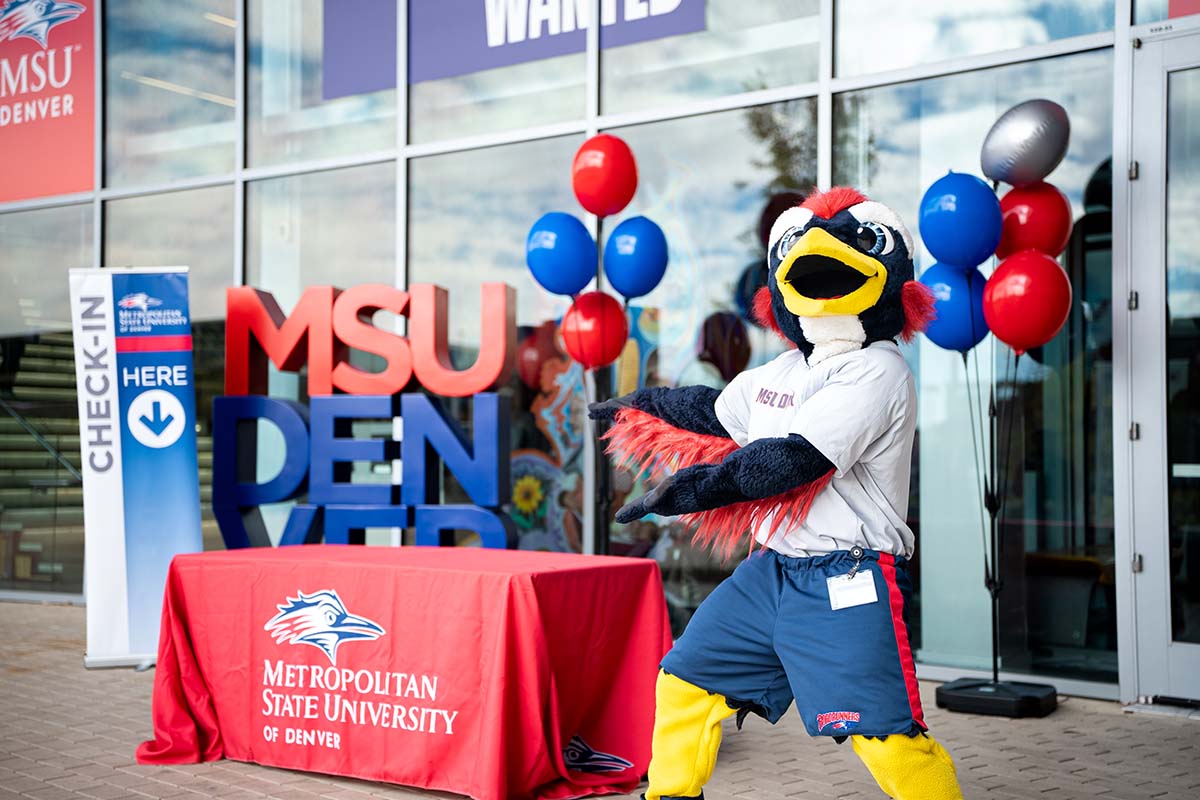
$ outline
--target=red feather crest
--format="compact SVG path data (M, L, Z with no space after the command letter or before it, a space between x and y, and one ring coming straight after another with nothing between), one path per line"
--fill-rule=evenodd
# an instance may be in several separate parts
M917 332L923 332L936 317L935 296L929 288L920 282L911 280L905 282L902 288L902 301L905 323L900 335L901 339L906 342L911 341Z
M602 438L608 441L607 452L616 456L615 465L637 472L648 471L652 478L659 479L672 472L700 463L718 463L739 448L731 439L682 430L650 414L627 407L618 412L614 423ZM729 558L749 533L751 537L765 521L770 523L770 536L774 536L785 523L796 524L804 519L817 495L827 486L833 474L832 470L818 480L784 493L757 501L747 501L707 511L680 515L685 524L696 527L695 540L705 546L710 546L724 558Z
M849 187L836 186L824 192L815 192L807 197L800 205L801 208L809 209L817 216L826 219L830 219L841 211L868 200L866 196L857 190Z

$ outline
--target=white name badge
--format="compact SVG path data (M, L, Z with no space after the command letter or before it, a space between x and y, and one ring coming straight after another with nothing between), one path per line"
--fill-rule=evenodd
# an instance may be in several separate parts
M834 576L827 578L828 592L832 611L877 602L878 598L874 581L871 571L866 569L861 569L852 577L848 574Z

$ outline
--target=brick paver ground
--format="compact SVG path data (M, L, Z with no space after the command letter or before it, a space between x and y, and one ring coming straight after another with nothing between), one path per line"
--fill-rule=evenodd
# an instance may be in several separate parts
M150 699L153 674L121 670L85 671L82 667L84 613L81 608L0 603L0 798L25 797L46 800L93 798L269 797L274 798L455 798L459 796L400 789L386 785L286 771L227 761L179 767L138 767L132 758L137 744L150 735ZM1200 719L1123 712L1116 704L1070 698L1049 719L1020 721L950 714L934 708L932 683L921 687L930 724L955 756L967 798L1139 799L1200 800ZM728 728L714 779L705 793L710 800L806 798L883 798L850 749L827 740L809 740L793 711L776 728L752 718L741 732Z

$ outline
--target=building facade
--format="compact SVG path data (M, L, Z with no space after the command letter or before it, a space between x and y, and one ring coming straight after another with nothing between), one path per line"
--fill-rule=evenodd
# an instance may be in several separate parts
M21 1L0 6L0 418L0 589L16 596L79 596L83 554L78 424L66 297L69 266L189 266L200 425L202 499L209 499L211 399L222 386L224 288L246 284L271 291L286 310L308 284L437 283L451 290L451 354L469 365L479 341L479 283L502 280L517 288L522 370L505 390L513 398L513 514L523 547L594 552L598 529L608 530L612 552L659 560L676 629L732 567L691 546L684 528L670 518L615 525L610 513L645 488L641 477L618 470L598 475L583 409L587 377L556 346L553 329L568 303L539 289L524 267L524 234L539 215L557 209L582 216L601 240L624 217L643 213L662 225L671 249L667 278L631 307L631 343L613 371L614 391L645 385L725 384L737 371L770 360L781 346L747 319L747 298L765 270L760 225L780 196L845 183L895 208L914 230L922 192L948 169L978 174L981 141L999 114L1020 101L1044 96L1064 106L1071 119L1070 151L1049 179L1070 198L1076 225L1062 262L1075 290L1069 322L1052 342L1019 362L991 336L965 361L923 339L906 347L921 403L908 522L917 534L913 642L924 676L952 678L991 666L990 604L984 585L979 456L969 422L993 401L1009 413L1001 538L1001 654L1003 671L1051 679L1063 690L1103 697L1200 697L1200 227L1200 4L1173 0L995 0L985 3L843 0L744 3L737 0L411 0L98 0L49 3L54 16L20 22ZM620 135L638 158L639 190L630 206L613 220L587 217L570 191L570 159L585 138L600 131ZM273 372L272 395L301 397L303 380ZM390 481L390 464L358 464L358 480ZM371 543L399 543L403 532L373 531ZM222 546L206 510L206 545ZM918 272L933 260L919 247ZM592 501L607 486L612 504Z

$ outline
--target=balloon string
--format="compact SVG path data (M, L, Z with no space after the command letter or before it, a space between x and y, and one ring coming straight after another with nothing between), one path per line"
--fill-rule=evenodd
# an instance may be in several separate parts
M973 462L979 500L979 512L980 516L983 558L986 584L991 584L991 569L989 565L987 539L987 524L985 514L985 500L983 480L984 468L980 453L981 447L978 440L982 437L982 422L980 418L978 432L976 423L977 411L976 404L980 389L977 382L975 397L972 396L970 373L968 362L968 350L961 353L967 392L970 420L970 426L973 454Z
M1006 421L1005 448L1003 482L1004 493L1000 497L999 509L1000 523L1003 524L1008 494L1008 472L1010 468L1013 433L1017 411L1015 407L1017 395L1017 370L1020 354L1013 351L1011 380L1009 382L1009 407L1005 415Z

